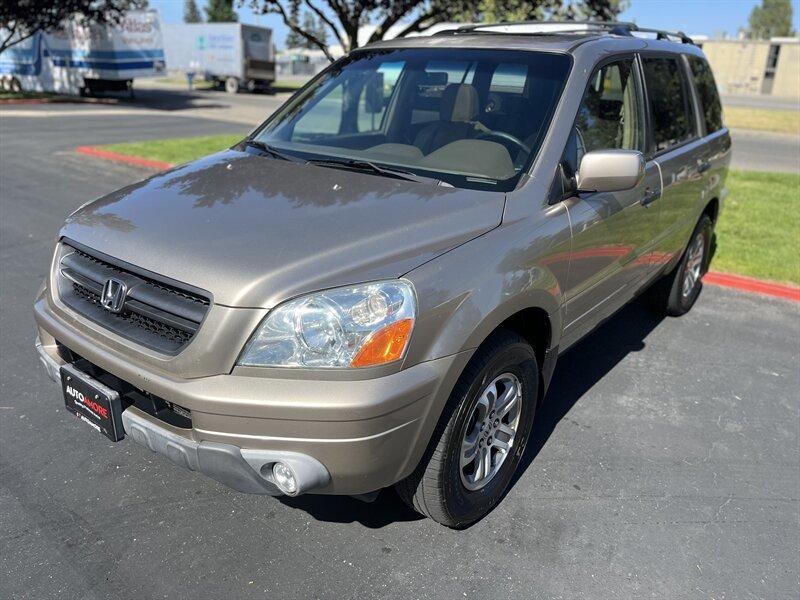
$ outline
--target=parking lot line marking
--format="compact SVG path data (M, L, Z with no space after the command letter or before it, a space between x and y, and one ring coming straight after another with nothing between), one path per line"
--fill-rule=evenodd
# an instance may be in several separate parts
M703 279L704 283L725 287L747 292L787 299L800 302L800 287L776 283L743 276L716 272L708 272Z

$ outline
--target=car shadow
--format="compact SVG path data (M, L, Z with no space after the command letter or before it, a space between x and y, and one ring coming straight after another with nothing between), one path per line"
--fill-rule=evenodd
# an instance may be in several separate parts
M645 339L663 320L666 316L658 315L648 306L648 299L646 295L636 299L560 357L546 395L536 414L531 435L523 456L510 485L509 490L516 484L545 445L557 425L587 392L629 354L640 351L645 347Z
M665 317L656 315L647 305L647 298L639 298L624 308L559 359L549 390L535 418L532 434L520 464L506 493L516 484L545 445L557 425L580 399L599 381L627 356L644 348L646 338ZM419 520L423 517L406 506L393 488L382 490L374 502L367 503L352 497L311 495L295 497L279 497L280 501L291 507L306 511L314 518L321 521L341 523L357 522L369 528L382 528L392 523Z
M420 520L423 516L409 508L401 499L393 488L382 489L374 502L366 502L350 496L305 495L292 498L283 496L276 497L287 506L305 511L318 521L341 523L350 523L357 522L370 529L378 529L396 522L404 522Z

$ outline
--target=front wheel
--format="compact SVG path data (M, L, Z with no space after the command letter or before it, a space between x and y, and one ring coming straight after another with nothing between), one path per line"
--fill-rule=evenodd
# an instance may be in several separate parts
M481 346L473 357L453 390L427 450L414 472L396 486L399 494L410 507L448 527L463 528L487 515L502 499L521 458L531 431L538 394L539 371L533 348L522 338L513 332L497 331Z
M681 259L676 268L653 288L652 297L656 310L671 316L681 316L690 310L694 304L702 288L702 277L707 270L710 259L711 242L713 234L713 223L707 215L703 215L699 220Z

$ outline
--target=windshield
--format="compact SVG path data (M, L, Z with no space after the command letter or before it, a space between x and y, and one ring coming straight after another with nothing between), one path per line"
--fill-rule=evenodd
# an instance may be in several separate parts
M571 59L565 55L514 50L415 49L360 50L336 63L267 121L253 138L277 150L311 160L363 161L440 180L457 187L506 191L513 189L522 173L528 168L541 144L568 72Z

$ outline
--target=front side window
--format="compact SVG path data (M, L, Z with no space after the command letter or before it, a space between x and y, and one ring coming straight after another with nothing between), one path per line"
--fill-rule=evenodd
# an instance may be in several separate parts
M579 168L582 157L585 153L598 150L621 149L643 151L645 143L644 108L635 72L634 59L630 58L607 64L597 69L590 79L576 118L574 128L566 149L563 163L567 177L572 178Z
M693 76L695 86L697 90L700 101L706 128L707 135L723 128L722 114L722 109L714 78L711 70L708 64L705 60L698 57L690 56L689 61Z
M413 48L357 51L334 65L313 84L279 110L258 132L255 138L275 148L308 160L333 158L366 161L435 178L458 187L504 191L513 189L522 173L528 168L540 147L572 63L568 55L521 51Z
M677 58L646 57L643 61L645 78L650 104L655 152L659 152L681 144L695 137L695 122L687 83L680 63Z

